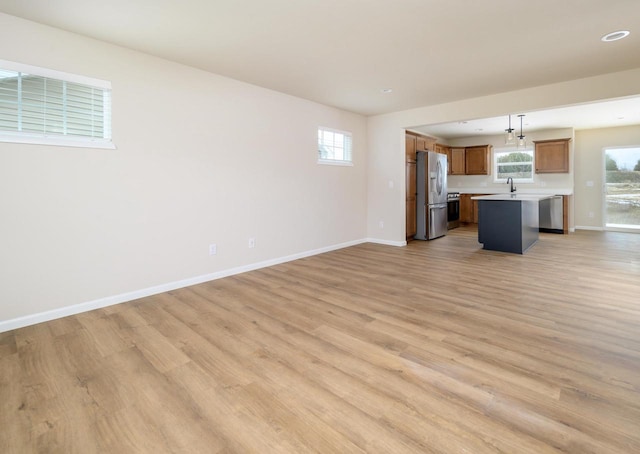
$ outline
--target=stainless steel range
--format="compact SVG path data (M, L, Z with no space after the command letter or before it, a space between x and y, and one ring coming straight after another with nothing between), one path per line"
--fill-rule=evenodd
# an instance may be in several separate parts
M459 227L460 217L460 196L459 192L449 192L447 195L447 228L448 230Z

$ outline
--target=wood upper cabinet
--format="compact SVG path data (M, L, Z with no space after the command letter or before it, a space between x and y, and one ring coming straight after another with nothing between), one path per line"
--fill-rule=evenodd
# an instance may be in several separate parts
M419 151L434 151L435 141L435 140L436 139L423 136L417 136L416 145L416 150Z
M451 147L448 152L449 160L448 158L449 170L449 174L454 175L466 175L466 169L465 148Z
M417 137L413 135L409 134L405 134L405 142L406 158L406 162L416 162L416 155Z
M423 137L417 137L416 140L416 150L419 151L427 151L428 149L426 139Z
M434 151L437 153L443 154L447 154L448 148L450 148L445 145L437 144L438 143L434 144Z
M437 153L442 154L447 156L447 174L450 174L450 149L448 146L436 143L435 145L434 143L434 151Z
M481 145L483 146L465 147L465 175L490 175L490 157L491 145Z
M556 139L554 140L535 141L535 168L536 173L569 173L569 141L572 139Z

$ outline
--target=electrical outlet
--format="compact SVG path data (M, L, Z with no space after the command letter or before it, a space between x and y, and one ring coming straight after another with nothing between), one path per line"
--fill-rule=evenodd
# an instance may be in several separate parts
M379 228L382 229L384 228L384 221L380 220L379 223Z
M254 238L249 238L248 243L248 247L250 248L254 248L255 246L256 239Z
M215 244L210 244L209 247L209 255L212 256L217 254L217 245Z

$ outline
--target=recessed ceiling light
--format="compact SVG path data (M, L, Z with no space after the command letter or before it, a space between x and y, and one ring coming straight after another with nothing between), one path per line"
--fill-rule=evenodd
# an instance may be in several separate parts
M462 124L466 124L469 122L465 121L460 121L457 123Z
M622 39L626 37L630 34L630 32L626 30L619 30L621 31L617 31L609 33L605 35L601 38L601 41L605 42L609 42L616 41Z
M483 131L483 128L476 128L475 131Z
M389 88L384 88L380 90L381 92L382 93L387 94L392 93L393 89Z

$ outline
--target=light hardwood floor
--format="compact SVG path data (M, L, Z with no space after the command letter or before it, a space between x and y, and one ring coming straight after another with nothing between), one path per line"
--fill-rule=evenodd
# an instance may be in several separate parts
M414 242L404 248L365 244L6 333L0 334L0 453L126 453L130 452L223 453L556 453L640 453L640 235L581 231L568 236L547 234L525 256L480 250L474 230L460 228L433 242Z

